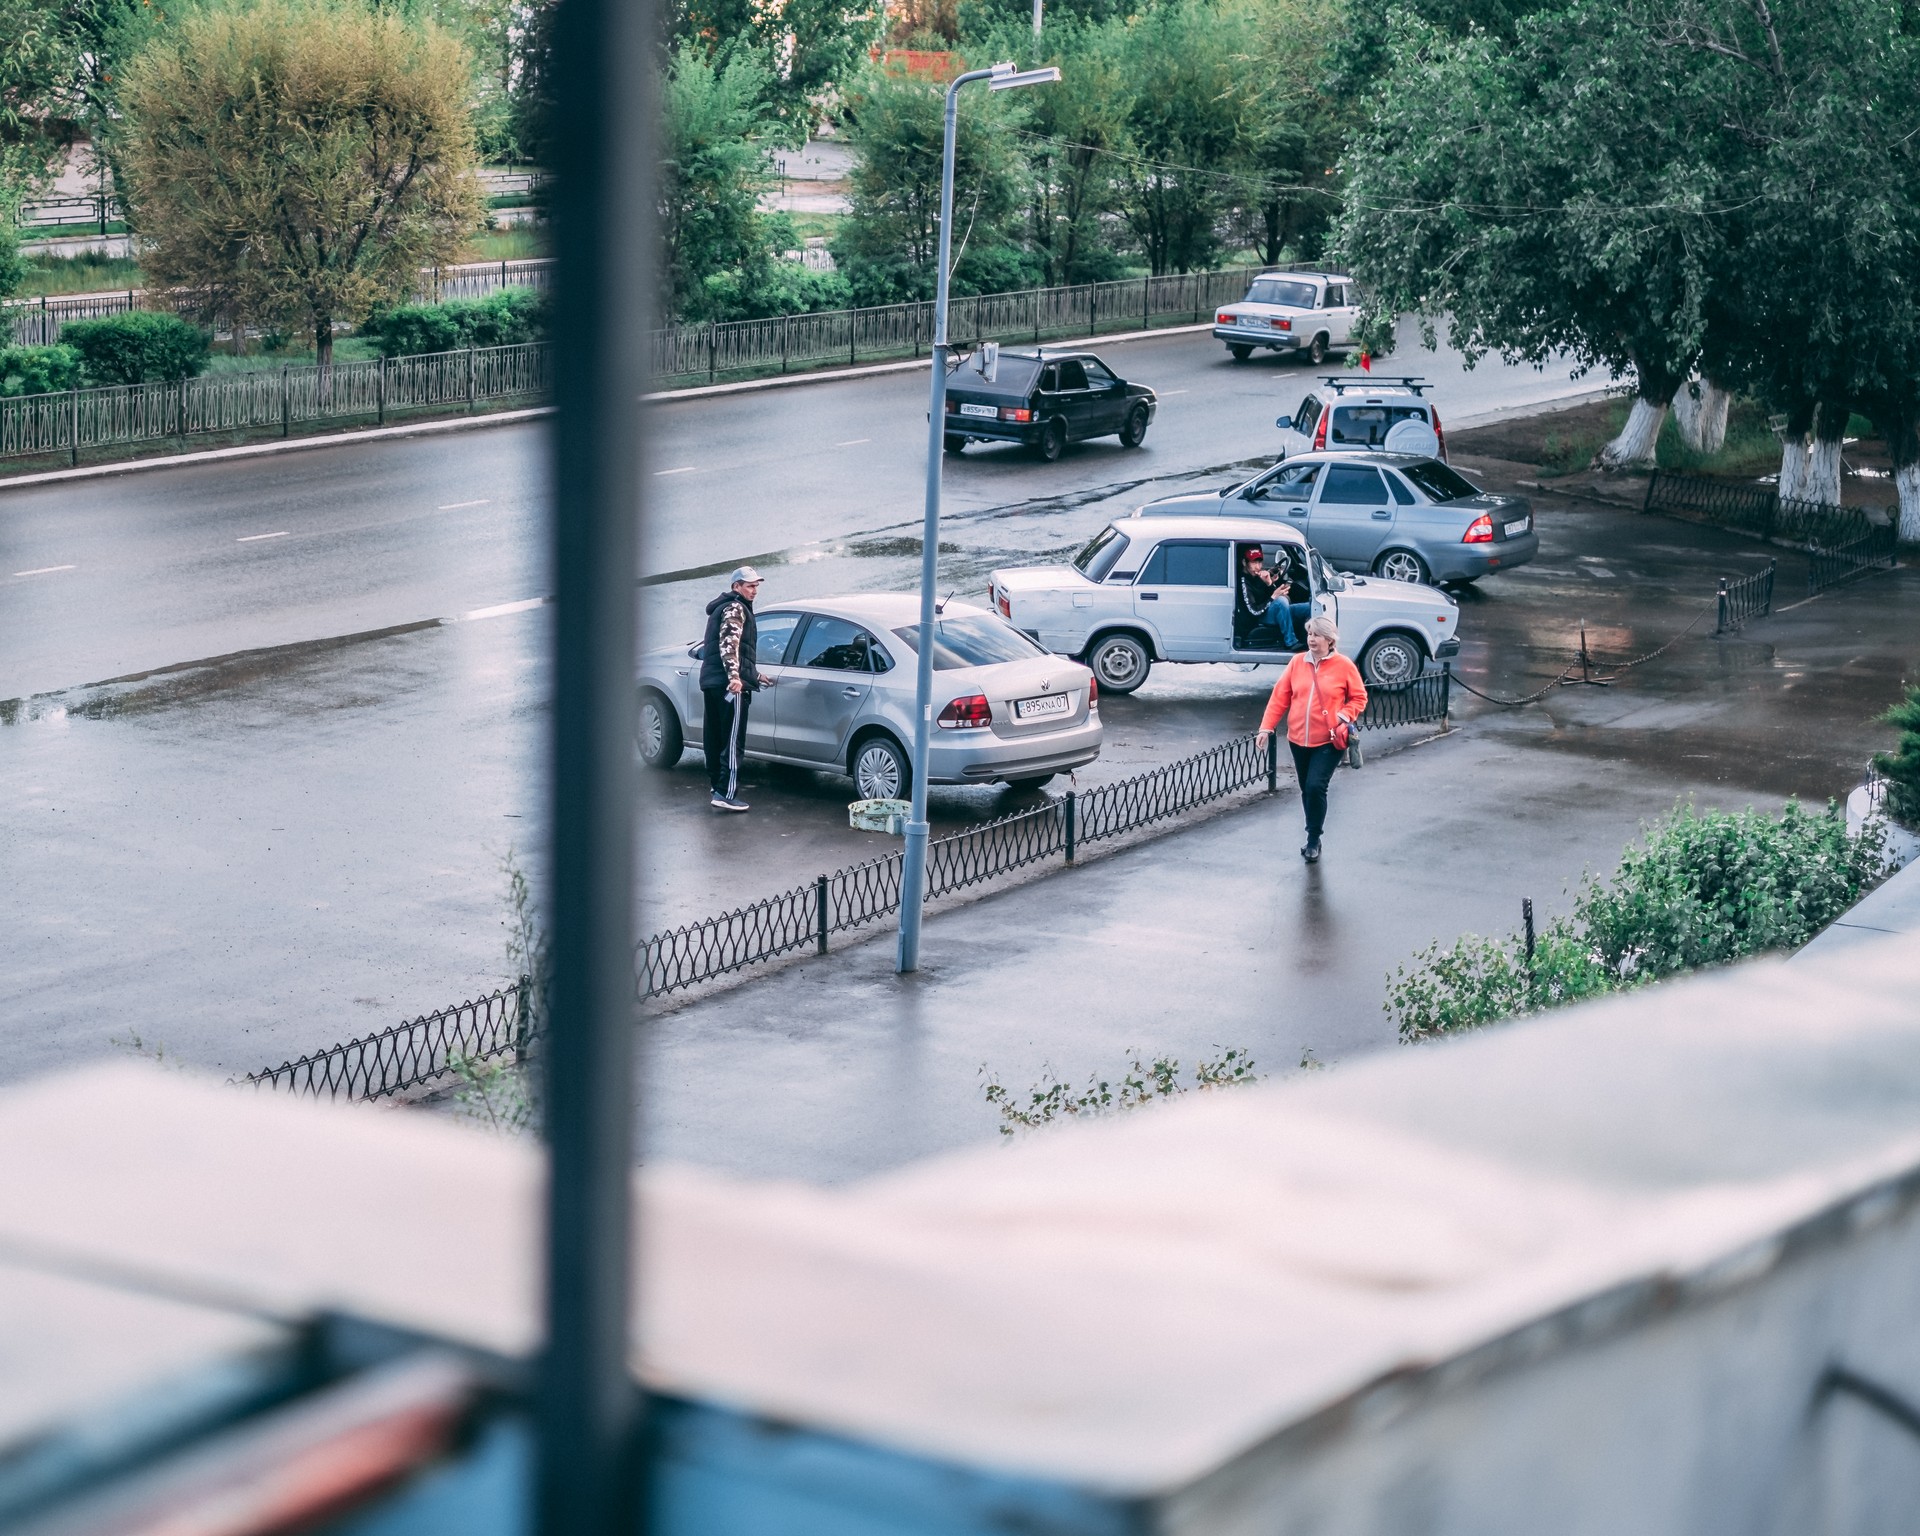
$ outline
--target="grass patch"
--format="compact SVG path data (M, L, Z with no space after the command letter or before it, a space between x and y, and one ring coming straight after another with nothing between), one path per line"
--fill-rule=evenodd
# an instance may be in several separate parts
M140 287L143 281L138 262L133 257L84 252L69 256L43 255L32 257L17 297L36 297L107 291L124 291Z
M313 347L289 345L277 348L270 348L256 341L252 350L242 356L220 351L210 357L205 372L210 374L279 369L285 366L310 366L316 362ZM337 363L369 361L380 356L374 338L357 336L336 336L332 358Z
M535 259L547 256L544 230L536 225L518 225L496 230L483 231L475 235L464 250L461 259L470 262Z
M789 219L796 234L802 241L814 238L823 238L831 244L850 216L845 214L802 212L795 212L784 215Z
M1731 405L1723 447L1710 455L1692 451L1682 442L1674 416L1670 412L1657 444L1656 455L1659 468L1680 472L1748 479L1779 471L1781 444L1768 425L1768 413L1756 403L1737 399Z

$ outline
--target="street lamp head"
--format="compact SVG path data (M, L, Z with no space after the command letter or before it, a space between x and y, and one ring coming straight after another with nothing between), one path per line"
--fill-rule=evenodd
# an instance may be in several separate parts
M1051 66L1018 72L1010 63L1005 65L995 65L993 77L988 82L991 89L996 91L1040 84L1057 82L1062 78L1059 67Z

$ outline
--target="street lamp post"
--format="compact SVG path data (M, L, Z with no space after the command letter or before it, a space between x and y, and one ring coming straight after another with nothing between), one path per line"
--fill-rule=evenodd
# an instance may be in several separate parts
M1020 72L1009 62L963 73L954 78L946 93L934 334L931 357L931 383L916 678L916 697L911 770L911 811L905 834L897 971L916 971L925 892L928 835L927 804L939 522L944 451L949 277L958 91L968 83L985 80L993 91L1059 81L1061 72L1055 66Z

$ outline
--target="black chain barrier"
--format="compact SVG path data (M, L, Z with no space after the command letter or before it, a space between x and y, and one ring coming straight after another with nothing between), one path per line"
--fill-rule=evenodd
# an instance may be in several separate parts
M1263 749L1251 733L1155 770L968 828L929 843L928 896L937 899L1058 855L1071 865L1080 846L1122 835L1250 787L1278 788L1278 740ZM723 914L656 934L636 946L636 993L641 1000L659 997L810 947L827 954L830 936L865 926L898 911L904 858L898 850ZM528 980L513 987L246 1077L245 1084L348 1100L381 1099L446 1077L455 1056L483 1062L509 1054L523 1059L536 1032ZM1450 667L1395 689L1375 689L1358 725L1362 730L1446 720L1450 699Z
M456 1056L479 1061L525 1055L534 1030L530 980L524 976L513 986L281 1065L247 1075L241 1082L253 1087L286 1090L311 1096L355 1101L380 1099L444 1078Z

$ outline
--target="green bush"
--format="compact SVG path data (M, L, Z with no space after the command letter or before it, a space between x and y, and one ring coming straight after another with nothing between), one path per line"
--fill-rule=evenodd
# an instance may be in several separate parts
M1791 801L1777 817L1758 811L1696 813L1683 807L1649 830L1642 846L1629 849L1611 880L1584 879L1571 917L1554 920L1538 938L1530 964L1518 934L1495 939L1469 933L1445 948L1435 942L1389 979L1385 1007L1406 1042L1469 1029L1688 971L1805 943L1888 873L1881 830L1871 823L1860 835L1851 835L1837 805L1812 814Z
M125 313L69 323L62 329L62 343L79 351L88 385L117 385L180 380L198 375L206 365L210 340L204 331L175 315L135 309Z
M56 344L49 346L11 346L0 348L0 396L19 396L70 390L82 384L82 362L80 353L70 345Z
M375 316L365 328L384 357L405 356L524 343L542 338L547 325L546 296L529 290L509 288L481 299L445 301L437 304L401 306Z
M1900 734L1893 753L1875 755L1874 764L1888 780L1886 810L1895 821L1909 828L1920 829L1920 685L1909 687L1903 699L1884 713L1880 720L1899 728Z

